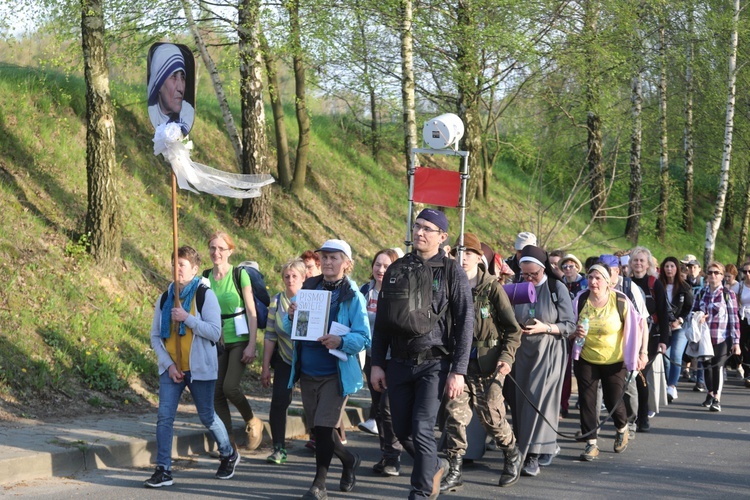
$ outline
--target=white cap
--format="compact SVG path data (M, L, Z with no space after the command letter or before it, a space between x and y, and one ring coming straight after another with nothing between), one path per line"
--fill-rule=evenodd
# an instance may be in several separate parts
M530 232L522 232L518 234L515 243L515 250L519 251L522 250L525 246L532 245L536 246L537 242L536 235Z
M352 261L352 254L350 245L343 240L335 239L330 239L325 242L316 252L341 252L345 254Z

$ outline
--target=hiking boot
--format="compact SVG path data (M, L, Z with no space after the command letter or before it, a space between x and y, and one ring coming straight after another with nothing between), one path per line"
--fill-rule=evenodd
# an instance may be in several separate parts
M538 475L540 469L539 468L538 455L534 454L529 454L526 458L523 466L521 470L521 475L529 477L534 477Z
M301 500L328 500L327 490L324 488L322 489L316 486L312 486L301 498Z
M382 457L379 462L375 463L372 468L373 472L377 474L383 474L385 468L386 458Z
M433 485L431 493L428 498L432 500L438 498L440 493L440 489L442 478L447 472L450 466L448 460L441 458L439 461L438 468L433 478Z
M449 458L449 469L447 475L444 476L441 482L440 489L441 492L448 491L454 491L462 487L463 484L462 479L462 471L463 457L458 455Z
M263 423L258 417L254 417L246 422L245 431L247 435L247 449L253 450L257 449L260 445L262 441L263 435Z
M714 398L709 394L701 405L701 406L709 408L713 402Z
M279 464L278 465L286 463L287 459L287 452L284 448L279 446L275 446L272 454L267 457L266 461L269 463Z
M721 412L721 407L719 399L715 398L713 398L713 400L709 407L709 410L713 412Z
M351 492L356 484L356 470L359 466L361 462L361 457L357 453L353 453L354 459L354 464L350 467L344 467L341 478L340 483L340 490L343 492Z
M373 419L367 419L367 420L358 424L358 428L366 433L374 435L378 435L378 429L377 422Z
M519 449L516 445L511 448L503 450L504 456L504 467L499 480L499 486L504 487L513 485L519 480L520 476L522 460Z
M157 466L154 473L149 479L144 482L144 487L157 488L164 486L169 486L173 485L173 479L171 471L167 471L163 466Z
M598 459L599 455L599 449L596 443L590 443L586 445L583 453L579 456L582 461L587 461L589 462Z
M627 429L622 432L617 432L615 437L614 446L614 453L622 453L627 448L629 440L629 433Z
M239 452L235 449L231 456L221 458L221 462L215 476L216 478L225 480L233 477L235 472L235 467L239 464L240 460Z
M390 476L400 476L400 458L386 458L382 472L383 474Z

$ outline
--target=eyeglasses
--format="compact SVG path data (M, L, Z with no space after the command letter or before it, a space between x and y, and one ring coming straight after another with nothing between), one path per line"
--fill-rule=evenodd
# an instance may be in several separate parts
M710 275L722 275L723 273L717 270L710 270L705 272L707 273L705 274Z
M561 268L562 269L564 270L571 269L575 268L575 265L571 264L564 264L566 265L562 265Z
M230 250L227 248L213 246L209 246L209 251L212 253L218 252L219 253L224 253Z
M425 234L440 233L443 231L440 229L435 229L422 225L418 223L414 223L412 227L413 232L418 233L421 229Z
M524 278L536 278L544 271L542 270L538 270L538 271L531 273L521 273L521 276Z

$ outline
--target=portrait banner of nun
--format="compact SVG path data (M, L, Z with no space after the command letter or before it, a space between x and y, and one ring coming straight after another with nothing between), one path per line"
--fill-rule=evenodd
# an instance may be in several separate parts
M155 43L149 48L147 67L147 73L148 111L150 120L155 129L160 125L168 123L175 123L179 125L183 135L187 136L193 125L195 117L196 84L195 79L195 61L191 50L186 45L167 43Z

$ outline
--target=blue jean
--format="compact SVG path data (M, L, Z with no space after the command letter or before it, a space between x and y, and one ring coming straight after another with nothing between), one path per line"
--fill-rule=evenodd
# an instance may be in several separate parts
M677 386L681 372L682 359L687 345L687 338L683 328L672 330L670 346L667 350L668 359L664 361L668 362L667 373L667 386Z
M450 360L431 360L416 364L410 360L392 359L388 361L386 374L394 431L399 441L404 442L411 436L415 450L414 463L411 476L411 491L408 499L429 497L432 491L433 479L439 468L439 464L434 429L450 365Z
M189 388L201 422L207 428L218 445L219 451L222 457L232 456L233 450L226 428L215 412L213 403L216 380L200 381L192 381L190 371L185 371L183 381L179 383L174 383L166 370L160 375L159 398L159 403L156 432L157 446L157 466L162 466L167 470L171 470L171 463L174 428L174 422L180 398L185 386Z

